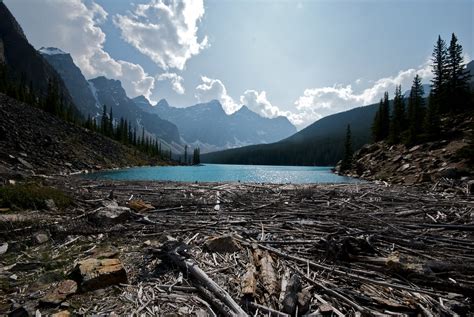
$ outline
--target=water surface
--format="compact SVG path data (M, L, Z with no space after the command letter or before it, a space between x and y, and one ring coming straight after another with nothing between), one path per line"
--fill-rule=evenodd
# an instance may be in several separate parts
M104 179L119 180L136 180L159 181L208 182L232 182L267 183L353 183L359 181L352 178L340 176L331 172L331 167L303 166L275 166L253 165L204 164L199 166L138 167L125 169L101 172L88 175L88 177Z

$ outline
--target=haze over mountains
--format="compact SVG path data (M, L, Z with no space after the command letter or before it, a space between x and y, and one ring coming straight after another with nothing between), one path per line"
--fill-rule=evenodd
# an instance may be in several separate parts
M145 128L146 133L161 140L176 153L181 153L185 144L201 148L201 152L206 152L253 144L267 143L274 142L289 136L296 132L296 128L292 125L286 117L265 118L251 111L245 106L235 113L227 115L219 101L214 100L185 108L179 108L171 107L164 98L154 106L144 97L140 96L133 99L128 98L119 80L108 79L102 76L87 81L72 59L70 55L57 48L50 47L38 50L42 55L56 70L60 75L68 88L74 101L84 116L99 117L102 112L102 105L113 107L114 117L123 117L129 120L139 130Z
M344 143L347 125L351 125L352 135L352 144L355 151L367 143L371 143L371 128L375 114L379 106L379 102L371 105L356 108L322 118L304 129L291 136L276 143L256 145L204 154L201 161L209 163L244 164L283 165L334 165L342 158L344 151ZM465 66L470 73L474 75L474 60ZM429 96L430 86L424 85L424 97ZM474 88L474 77L471 77L470 86ZM408 96L410 92L409 90L403 95Z

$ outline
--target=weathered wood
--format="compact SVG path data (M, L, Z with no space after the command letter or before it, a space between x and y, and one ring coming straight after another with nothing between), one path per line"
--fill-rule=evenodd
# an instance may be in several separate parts
M195 262L184 255L183 245L179 243L176 243L166 251L166 257L181 269L185 273L190 275L197 284L198 289L200 289L202 293L205 289L207 290L227 307L221 307L221 313L227 312L225 316L248 316L246 312L241 308L227 292L210 278Z

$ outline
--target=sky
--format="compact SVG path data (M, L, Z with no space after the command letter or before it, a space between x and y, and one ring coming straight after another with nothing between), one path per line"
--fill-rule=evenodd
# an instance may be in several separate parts
M136 0L132 2L123 0L3 0L18 20L30 42L36 48L53 46L71 54L74 60L88 79L103 75L121 81L129 97L144 95L154 104L164 97L172 106L183 107L218 99L227 113L236 112L243 104L264 117L286 116L299 130L324 116L377 102L387 90L392 96L396 85L401 84L403 90L408 90L417 72L427 84L432 76L429 62L434 44L439 34L448 44L453 31L463 46L466 62L474 56L474 0L315 0L309 1L234 0Z

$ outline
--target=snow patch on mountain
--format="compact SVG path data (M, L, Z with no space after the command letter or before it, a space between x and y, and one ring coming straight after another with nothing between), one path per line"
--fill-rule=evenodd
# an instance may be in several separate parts
M98 109L102 108L98 98L97 91L93 83L94 82L88 81L90 91L91 91L96 103L95 104Z
M64 55L68 54L60 49L52 47L42 47L38 50L41 54L46 55Z

